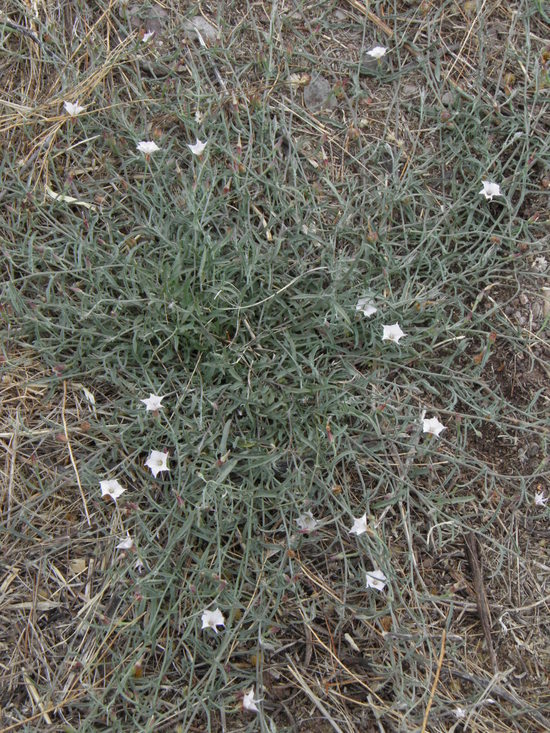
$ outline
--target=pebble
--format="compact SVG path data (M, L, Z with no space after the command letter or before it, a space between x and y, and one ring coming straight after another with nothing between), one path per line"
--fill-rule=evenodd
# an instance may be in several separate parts
M128 8L128 19L131 30L138 30L142 27L147 32L153 31L157 34L161 33L168 18L168 13L165 9L158 5L154 5L144 9L142 4L134 4Z
M183 27L186 37L192 40L198 40L197 30L199 32L202 38L207 45L214 43L218 37L218 31L211 23L201 16L195 16L184 23Z
M361 57L360 68L360 72L364 74L372 75L376 75L379 71L387 66L387 60L385 56L380 59L373 58L366 53Z
M443 105L448 107L453 105L454 100L454 96L452 92L448 91L449 92L446 92L442 95L441 100Z
M528 298L524 293L520 293L519 298L519 300L522 305L526 305L529 303L529 299Z
M328 108L333 109L337 102L332 94L332 86L328 80L319 74L304 88L304 104L309 110L314 111Z

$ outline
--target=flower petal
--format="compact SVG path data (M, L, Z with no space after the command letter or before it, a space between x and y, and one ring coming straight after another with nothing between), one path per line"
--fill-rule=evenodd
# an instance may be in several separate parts
M376 590L383 591L387 583L387 579L384 573L380 570L374 570L366 573L366 585L367 589L372 588Z
M391 325L383 325L383 333L382 340L389 340L398 343L401 338L406 335L402 330L398 323Z
M195 156L201 156L205 149L208 141L202 142L197 138L195 144L188 144L188 147Z

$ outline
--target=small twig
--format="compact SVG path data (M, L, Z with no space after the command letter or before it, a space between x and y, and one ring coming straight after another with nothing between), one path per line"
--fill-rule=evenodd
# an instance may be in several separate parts
M502 686L497 684L497 680L503 676L500 673L491 680L484 679L463 671L455 667L448 669L443 670L444 675L450 678L456 676L478 686L484 688L483 696L487 696L490 693L512 704L525 715L532 717L544 726L546 730L550 730L550 720L543 715L537 710L530 707L529 703L503 688Z
M10 28L24 35L29 38L37 44L42 48L42 44L40 40L34 33L30 31L26 28L10 20L2 14L0 18L0 23L4 24Z
M304 618L304 626L306 638L306 650L303 664L304 668L308 668L311 661L313 648L311 627L310 629Z
M393 30L383 21L374 13L366 8L365 5L357 0L348 0L349 4L350 4L362 13L381 30L389 38L393 38Z
M289 664L287 668L309 698L318 709L324 717L325 720L330 723L334 730L338 733L344 733L343 731L334 720L325 706L320 701L297 670L289 655L286 655Z
M473 532L469 532L464 539L469 562L472 573L476 597L477 606L494 673L498 673L498 668L496 656L492 640L491 629L492 625L490 611L483 580L483 575L477 537Z
M441 643L441 648L433 684L430 693L430 695L426 709L420 733L425 733L427 726L429 716L436 690L438 685L445 652L446 636L446 628L444 628L442 632Z
M65 380L63 384L62 420L70 458L76 477L77 482L83 503L85 513L88 525L91 527L91 522L89 514L85 495L81 483L77 466L73 454L70 441L68 429L65 416L65 412L67 392L67 385Z

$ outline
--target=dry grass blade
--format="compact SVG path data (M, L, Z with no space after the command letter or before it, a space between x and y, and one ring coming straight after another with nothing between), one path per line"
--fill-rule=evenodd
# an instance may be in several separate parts
M76 463L71 445L71 441L65 415L67 395L67 384L65 380L63 383L63 401L61 414L66 442L71 462L75 475L80 494L82 499L84 511L88 525L91 526L91 522L86 497L82 485L77 465Z
M310 687L296 668L290 657L287 656L288 665L287 669L296 680L303 691L323 716L324 720L326 720L337 733L345 733L336 722L327 708L321 702L318 697Z
M422 723L421 733L425 733L427 729L428 721L436 690L439 682L445 652L446 636L446 630L444 627L442 634L440 652L436 670L430 693L430 695Z

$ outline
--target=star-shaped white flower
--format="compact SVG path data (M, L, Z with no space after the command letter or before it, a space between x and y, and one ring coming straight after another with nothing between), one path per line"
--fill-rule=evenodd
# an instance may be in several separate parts
M208 141L202 142L196 137L196 144L188 144L188 147L195 156L201 156L205 149Z
M145 32L141 40L142 40L143 43L146 43L154 36L155 32L154 30L152 31Z
M459 706L457 706L454 710L454 714L457 719L462 719L466 717L467 713L467 712L463 707Z
M362 517L358 518L353 518L353 522L354 522L352 527L349 531L350 534L355 534L358 536L362 534L367 532L367 517L366 512Z
M504 196L501 192L499 184L493 182L487 181L482 181L483 187L479 194L484 195L487 200L492 201L494 196Z
M423 418L423 432L432 434L438 436L446 427L435 417L433 418Z
M247 711L254 712L260 712L256 704L257 700L254 700L254 687L244 694L243 699L243 709Z
M356 311L361 311L365 316L369 317L378 311L373 302L369 297L363 297L358 300L356 307Z
M548 501L549 497L545 496L545 495L544 491L539 491L535 493L534 500L535 505L544 506L545 506Z
M66 101L64 103L64 109L67 114L72 117L76 117L86 109L77 103L79 102L73 103Z
M380 570L374 570L366 573L366 585L367 589L372 588L382 591L385 587L387 583L387 579L384 573Z
M161 402L164 398L164 396L159 396L151 393L149 398L140 400L146 407L148 411L157 411L163 408Z
M134 542L130 535L128 534L126 538L117 544L116 548L119 549L124 550L128 550L133 548L134 546Z
M124 493L125 489L121 485L118 480L114 479L106 480L100 481L100 485L102 497L109 496L115 501Z
M137 145L137 151L146 154L144 155L149 155L161 149L159 147L154 141L140 141Z
M389 340L398 343L401 338L406 335L400 327L398 323L391 325L383 325L383 333L382 340Z
M367 52L367 55L375 59L379 59L386 55L388 49L385 47L380 46L376 46L371 49L371 50Z
M156 478L159 472L166 471L170 470L167 463L169 457L168 453L162 451L152 450L151 453L145 463L146 466L149 467L154 477Z
M314 531L319 525L319 523L313 516L312 511L308 511L300 515L296 520L296 522L301 531L307 533Z
M204 610L201 617L202 621L202 629L212 628L216 634L218 633L217 626L225 626L225 620L223 615L219 608L216 608L214 611Z

